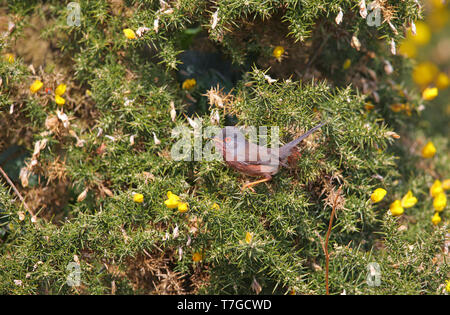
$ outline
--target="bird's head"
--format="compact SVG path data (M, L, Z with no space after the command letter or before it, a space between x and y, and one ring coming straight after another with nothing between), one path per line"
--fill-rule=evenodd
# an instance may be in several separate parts
M245 152L246 139L242 133L239 128L232 126L225 126L213 139L215 145L222 153L226 152L228 155L235 156L239 155L239 152Z

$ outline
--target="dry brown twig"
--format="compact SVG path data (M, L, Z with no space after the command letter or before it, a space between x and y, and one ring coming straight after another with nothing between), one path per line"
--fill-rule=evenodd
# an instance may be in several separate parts
M329 295L329 259L328 244L334 217L336 216L336 210L343 207L344 199L342 196L342 186L340 186L336 192L333 188L329 193L326 203L332 207L329 224L324 244L322 244L323 249L325 254L326 261L325 276L325 280L326 294Z
M24 207L28 212L31 216L32 220L32 222L36 222L34 213L31 210L26 203L23 197L18 190L14 184L10 179L6 173L0 165L0 171L7 182L13 189L16 194L19 198L23 204Z

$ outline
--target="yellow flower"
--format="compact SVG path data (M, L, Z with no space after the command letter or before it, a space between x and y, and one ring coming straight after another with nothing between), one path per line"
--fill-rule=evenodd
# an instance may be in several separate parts
M403 214L404 213L404 209L401 205L401 201L399 200L395 200L390 206L390 211L393 216L399 216Z
M434 9L440 9L444 8L445 4L442 0L431 0L430 2L432 5Z
M434 145L430 140L423 148L422 151L422 157L427 158L431 158L435 155L436 151L436 149Z
M370 101L366 103L364 107L365 107L365 109L369 112L373 109L375 108L375 104L374 106Z
M167 207L171 209L177 208L179 206L180 202L180 197L175 194L174 194L170 191L168 191L167 194L168 199L164 202Z
M125 34L126 38L131 39L136 39L136 37L135 33L132 29L126 28L128 29L124 29L123 32Z
M436 197L438 194L443 192L443 189L442 184L440 180L435 180L433 184L430 188L430 194L432 197Z
M195 252L192 257L192 259L194 262L198 262L202 260L202 258L203 258L201 253L197 252Z
M137 193L133 195L133 201L137 203L142 203L144 199L144 196L142 194L138 193Z
M441 221L441 217L440 217L438 212L436 212L433 216L431 220L434 225L438 225Z
M250 244L252 241L254 233L246 232L245 241L248 244Z
M178 200L180 199L179 196L178 197L175 193L174 195L171 191L168 191L167 194L168 199L169 199L173 198Z
M372 193L371 198L372 202L377 203L381 201L382 201L385 196L387 192L385 189L381 188L378 188Z
M433 201L433 205L436 211L439 212L443 211L447 204L447 198L445 193L443 192L442 192L437 195L436 196Z
M402 198L401 202L401 206L404 208L409 208L415 205L417 202L418 201L416 197L414 197L411 190L409 190L406 195Z
M165 200L165 202L164 202L167 207L171 209L177 208L180 202L179 200L172 198L168 198L170 199Z
M10 63L14 63L14 55L9 53L7 54L5 54L5 59Z
M450 188L450 179L447 179L443 181L442 184L442 188L445 190L449 190Z
M415 57L417 53L417 49L416 46L412 40L404 39L400 44L399 49L399 53L405 56L410 58L414 58Z
M435 32L439 30L443 27L444 27L447 22L449 19L449 11L444 9L439 9L437 10L433 10L429 16L427 18L431 27L432 27L433 31ZM440 1L442 0L437 0Z
M345 60L342 67L344 69L342 70L347 70L351 65L351 61L349 58Z
M66 84L59 84L57 88L55 90L55 94L59 96L61 96L65 93L66 89Z
M447 292L450 292L450 280L446 280L446 287L445 288Z
M65 103L65 99L58 95L55 95L55 102L59 105L64 105Z
M272 54L275 58L280 59L282 55L283 55L285 51L284 47L280 46L276 46L273 50Z
M396 104L392 104L390 107L393 112L399 112L405 109L406 108L405 104L399 103L394 103Z
M439 73L435 81L436 85L437 88L442 90L447 88L450 84L450 80L448 76L444 73Z
M216 203L215 203L210 207L215 210L219 210L220 208L220 206Z
M408 31L407 38L412 40L415 44L420 45L424 45L428 43L430 41L431 37L431 33L430 29L426 23L421 21L417 21L415 24L416 24L416 35L412 35L411 31L409 29Z
M184 213L188 211L188 204L183 202L179 202L178 205L178 210L180 213Z
M411 105L408 103L406 103L405 106L404 111L405 109L406 114L409 116L411 116L412 112L411 111Z
M431 62L427 61L419 64L413 69L412 77L415 83L416 83L421 86L425 86L431 83L439 72L438 67Z
M39 80L35 80L31 86L30 85L30 89L31 93L35 93L40 90L43 86L43 82L42 82Z
M401 85L397 84L393 87L397 90L397 94L402 97L405 97L406 96L404 91Z
M425 89L422 93L422 98L425 100L433 100L438 94L438 88L436 87L432 87L434 88L425 88Z
M189 79L186 79L182 84L182 89L187 90L189 90L195 87L196 85L196 80L193 78Z

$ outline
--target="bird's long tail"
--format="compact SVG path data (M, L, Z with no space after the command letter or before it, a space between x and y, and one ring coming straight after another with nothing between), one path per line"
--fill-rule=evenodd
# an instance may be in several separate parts
M286 144L279 149L279 157L281 161L285 160L291 153L292 149L296 146L303 140L325 124L325 122L323 122L309 130L298 138Z

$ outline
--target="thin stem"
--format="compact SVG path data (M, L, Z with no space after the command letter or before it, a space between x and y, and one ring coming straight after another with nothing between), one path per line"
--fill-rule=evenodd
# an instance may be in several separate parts
M0 165L0 171L5 179L12 188L23 204L25 209L28 211L32 218L34 215L33 213L26 203L24 199L14 184L10 179L6 173Z
M326 294L329 295L329 259L328 244L333 222L333 219L335 215L336 206L338 197L340 197L338 193L335 198L332 207L332 209L329 224L327 232L325 241L325 245L323 247L325 254L326 261L325 280Z

